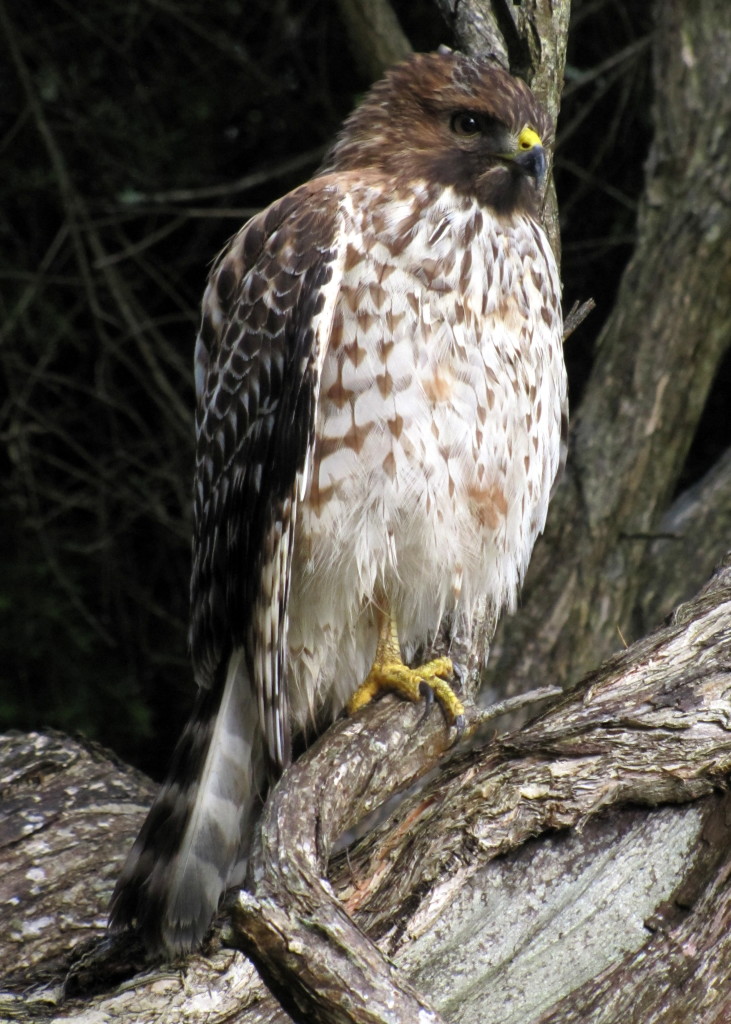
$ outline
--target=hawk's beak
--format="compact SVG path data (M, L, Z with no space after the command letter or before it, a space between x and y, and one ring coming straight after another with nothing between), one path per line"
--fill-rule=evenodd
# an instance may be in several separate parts
M542 188L545 180L547 165L546 155L540 138L534 130L529 128L524 128L518 138L518 146L513 158L514 163L519 167L522 172L534 179L539 188Z

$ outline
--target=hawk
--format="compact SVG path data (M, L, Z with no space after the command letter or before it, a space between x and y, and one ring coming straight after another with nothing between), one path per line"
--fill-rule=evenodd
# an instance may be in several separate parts
M559 277L552 251L538 219L551 123L526 85L483 59L443 53L415 55L389 72L347 120L322 171L251 219L226 247L209 276L195 356L197 461L195 474L190 643L199 699L164 783L125 865L111 905L111 927L136 927L150 951L174 955L201 940L226 886L244 881L247 841L267 787L291 759L291 738L346 706L351 713L384 688L417 700L427 682L453 725L461 726L463 709L448 683L453 668L447 657L410 669L407 660L443 630L470 631L483 616L513 607L560 468L567 420Z

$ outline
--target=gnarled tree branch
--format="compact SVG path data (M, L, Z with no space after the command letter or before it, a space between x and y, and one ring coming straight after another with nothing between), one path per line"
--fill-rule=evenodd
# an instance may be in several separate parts
M731 919L730 895L724 884L728 846L726 798L715 795L731 768L731 557L703 591L660 630L611 660L522 731L493 740L476 735L469 748L446 752L449 738L437 709L421 724L422 709L389 699L336 726L286 773L270 797L252 858L251 889L234 911L234 942L245 944L296 1020L432 1020L429 1000L444 1019L473 1020L514 1020L611 1021L604 1013L643 991L643 1024L663 1020L678 963L702 970L706 985L684 993L686 1021L713 1022L731 998L722 925ZM144 809L123 791L140 780L72 742L53 737L6 737L2 745L5 815L0 838L9 866L0 884L0 900L15 907L11 925L0 938L0 963L19 965L2 986L23 994L0 1001L27 1019L88 1020L102 1010L115 1019L200 1020L203 999L208 1020L280 1020L276 1006L262 991L243 957L211 946L206 957L191 957L184 972L152 970L106 995L56 1006L62 959L81 934L101 935L104 909L118 864ZM414 787L375 831L327 864L336 838L384 798L405 787ZM85 824L91 836L106 836L106 847L84 842ZM647 960L668 984L650 984ZM496 971L516 987L495 986ZM30 997L27 990L41 981L49 986ZM473 709L470 728L479 729L480 712ZM688 936L679 953L675 933Z

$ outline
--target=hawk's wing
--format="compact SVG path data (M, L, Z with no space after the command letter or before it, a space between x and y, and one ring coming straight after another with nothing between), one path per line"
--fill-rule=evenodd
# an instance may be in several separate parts
M269 759L279 770L289 761L289 730L283 677L284 637L292 543L298 501L302 497L313 439L320 367L327 343L341 272L337 248L338 192L317 179L289 194L249 222L233 240L214 268L204 299L202 325L196 349L197 433L190 641L196 678L203 687L221 686L229 658L240 647L256 696Z
M264 762L279 770L289 759L289 730L283 674L289 572L297 505L305 485L314 432L320 364L327 342L340 280L337 191L314 181L285 197L251 221L236 236L214 268L204 300L203 322L196 350L197 436L190 640L197 679L202 688L196 708L176 748L173 763L124 866L112 898L109 921L114 928L137 926L148 948L174 954L201 940L246 843L264 780Z

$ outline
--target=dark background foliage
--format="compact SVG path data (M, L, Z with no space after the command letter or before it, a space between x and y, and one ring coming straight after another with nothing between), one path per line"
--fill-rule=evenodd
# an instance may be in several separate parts
M162 771L192 700L193 684L186 653L192 451L192 356L198 309L210 260L249 215L314 172L338 125L369 83L361 79L336 6L326 0L233 0L213 5L201 0L107 0L94 6L47 0L43 5L9 4L2 13L0 180L0 429L3 488L0 497L0 728L53 726L99 739L154 775ZM574 13L554 168L561 210L565 304L593 295L599 308L566 346L573 401L578 400L597 337L632 249L636 207L650 131L649 22L644 5L620 0L577 0ZM707 468L729 439L723 400L729 376L728 364L711 396L682 481L683 487ZM452 39L432 4L399 0L393 5L415 49L431 49Z

